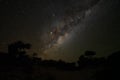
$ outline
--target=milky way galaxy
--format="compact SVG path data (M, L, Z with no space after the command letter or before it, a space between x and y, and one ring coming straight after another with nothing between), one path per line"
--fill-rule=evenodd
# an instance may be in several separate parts
M32 47L28 54L32 56L33 53L38 53L37 57L40 57L45 59L62 60L72 62L72 61L76 61L79 57L81 55L87 50L96 51L97 55L95 56L106 56L110 53L115 51L120 50L120 36L117 34L120 34L120 4L120 0L0 0L0 31L0 51L7 51L7 45L14 42L18 41L22 41L26 43L31 43Z
M50 26L52 28L48 33L44 33L49 36L48 37L47 39L49 39L45 42L45 46L43 51L44 53L48 53L50 49L51 50L52 49L53 51L56 47L57 49L60 45L64 45L64 43L72 34L70 33L74 32L74 31L78 24L80 24L84 18L90 14L91 10L92 7L96 5L99 1L95 2L97 1L95 0L91 0L90 2L86 3L85 4L85 5L80 4L82 3L77 3L77 1L72 4L72 6L68 6L63 9L65 9L62 15L58 15L61 17L59 19L58 17L55 21L54 20ZM54 16L56 16L55 14ZM94 1L92 2L91 1ZM93 3L94 2L94 5Z

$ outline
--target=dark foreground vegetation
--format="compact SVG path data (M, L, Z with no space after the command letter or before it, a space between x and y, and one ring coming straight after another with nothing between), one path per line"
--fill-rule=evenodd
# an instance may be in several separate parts
M69 75L70 72L73 72L74 75L80 75L79 72L81 72L81 73L88 69L90 69L87 71L89 72L89 70L94 70L94 73L90 73L88 75L92 75L88 78L83 79L76 77L72 76L75 78L69 80L105 80L120 80L119 74L120 70L120 51L113 53L107 57L106 58L102 57L99 58L95 56L97 54L93 51L86 51L85 54L80 56L78 61L74 63L67 63L61 60L57 61L51 60L42 60L41 58L37 58L35 52L32 57L28 56L26 53L26 49L30 49L31 47L31 45L30 44L26 44L20 41L13 43L9 45L8 46L8 53L2 52L0 52L0 80L58 80L57 76L62 77L64 76L59 75L60 72L67 72L66 75ZM87 75L88 74L83 74L83 75L87 77ZM65 80L67 80L66 77ZM58 73L58 76L55 75L57 75Z

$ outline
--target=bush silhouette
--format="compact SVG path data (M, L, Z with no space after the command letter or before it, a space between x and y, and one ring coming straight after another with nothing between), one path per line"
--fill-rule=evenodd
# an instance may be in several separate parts
M31 45L27 43L28 44L23 43L22 41L18 41L18 42L13 43L9 45L8 46L8 54L9 52L10 56L15 57L20 56L21 54L21 56L26 54L26 49L30 49Z

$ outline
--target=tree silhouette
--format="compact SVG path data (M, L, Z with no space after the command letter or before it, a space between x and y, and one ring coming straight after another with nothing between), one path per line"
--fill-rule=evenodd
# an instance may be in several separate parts
M76 62L79 64L79 68L89 67L90 66L94 66L98 60L94 57L96 54L96 52L92 51L86 51L85 54L84 54L80 56L78 61ZM97 60L97 61L96 62L96 60Z
M22 41L18 41L18 42L13 43L9 45L8 46L8 54L9 52L10 56L15 57L25 55L26 51L26 49L30 49L31 47L31 45L27 43L28 44L23 43Z
M25 56L26 52L26 49L30 49L31 47L31 45L27 43L28 44L23 43L22 41L18 41L18 42L13 43L9 45L8 46L8 52L10 56L12 59L16 58L21 57L21 58Z

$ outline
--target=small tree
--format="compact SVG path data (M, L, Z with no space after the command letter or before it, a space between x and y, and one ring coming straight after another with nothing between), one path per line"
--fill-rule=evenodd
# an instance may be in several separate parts
M11 56L16 57L21 55L25 55L26 53L26 49L30 49L31 45L27 43L28 44L23 43L22 41L18 41L18 42L13 43L9 45L8 46L8 52Z

